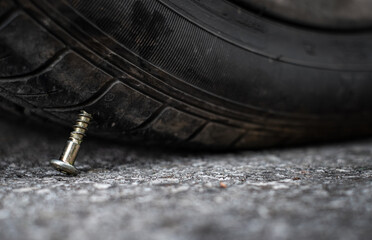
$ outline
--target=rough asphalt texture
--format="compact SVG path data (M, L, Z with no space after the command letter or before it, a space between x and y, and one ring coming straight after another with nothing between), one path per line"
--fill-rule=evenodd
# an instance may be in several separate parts
M53 170L49 165L49 159L58 157L69 134L68 130L58 131L37 127L23 126L19 122L0 120L1 155L0 168L0 239L106 239L175 239L179 240L206 239L372 239L372 140L327 145L277 150L236 152L232 153L189 153L120 145L89 138L83 144L76 166L83 172L77 177L67 177Z

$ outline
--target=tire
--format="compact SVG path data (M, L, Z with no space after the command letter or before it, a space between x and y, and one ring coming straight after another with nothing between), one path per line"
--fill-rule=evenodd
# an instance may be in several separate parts
M79 110L83 109L93 114L95 121L90 132L97 135L128 141L137 141L166 145L211 148L256 148L291 145L300 143L371 135L372 130L370 126L372 109L372 32L367 29L355 31L329 31L264 17L240 7L232 2L219 0L191 1L175 0L147 1L58 0L0 0L0 92L3 106L70 126Z

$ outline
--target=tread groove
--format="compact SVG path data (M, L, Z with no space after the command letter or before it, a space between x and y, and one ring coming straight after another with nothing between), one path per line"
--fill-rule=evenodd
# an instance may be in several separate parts
M21 11L18 9L13 8L13 9L8 10L5 14L0 17L0 31L1 31L18 16L20 15Z
M168 106L167 104L164 104L157 109L157 110L152 113L150 117L146 119L146 120L136 127L133 128L128 130L128 132L132 132L143 129L149 126L153 121L157 119Z
M245 137L248 132L248 130L245 130L243 133L234 140L230 143L232 144L229 144L228 148L234 148L237 143L242 139Z
M193 140L201 131L202 133L202 131L210 122L211 121L207 121L204 123L195 130L188 138L183 141L185 142L189 142Z
M30 94L23 94L13 93L16 95L22 97L35 97L48 96L52 94L56 94L62 92L62 90L57 90L53 91L40 93Z

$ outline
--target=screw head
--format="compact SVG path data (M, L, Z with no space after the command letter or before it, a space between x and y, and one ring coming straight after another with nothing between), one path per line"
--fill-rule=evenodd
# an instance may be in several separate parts
M78 174L78 170L72 165L63 161L55 159L54 159L52 160L51 161L51 165L56 169L61 172L66 173L72 175L76 175Z

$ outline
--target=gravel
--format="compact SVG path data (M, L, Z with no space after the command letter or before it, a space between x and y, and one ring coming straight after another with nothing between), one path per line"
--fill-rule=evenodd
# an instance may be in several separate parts
M81 173L76 177L68 177L50 168L49 159L59 157L70 130L32 126L15 121L0 120L1 145L0 150L0 240L13 239L106 239L174 239L178 240L205 239L369 239L372 234L372 140L272 150L217 153L194 153L119 144L89 137L83 144L76 164Z

